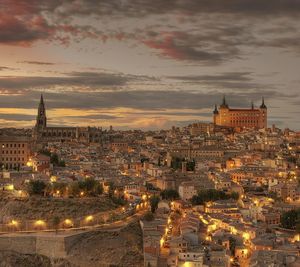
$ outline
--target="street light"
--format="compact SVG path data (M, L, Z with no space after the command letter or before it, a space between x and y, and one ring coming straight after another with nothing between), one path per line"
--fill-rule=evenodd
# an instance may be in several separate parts
M94 218L92 215L90 215L86 217L85 220L87 223L91 222Z
M8 225L11 227L17 228L19 226L19 222L15 220L12 220Z
M68 219L65 219L64 221L64 225L68 227L73 227L73 224L72 220Z
M45 228L46 224L45 221L41 220L37 220L36 222L35 220L34 226L41 229L41 228Z

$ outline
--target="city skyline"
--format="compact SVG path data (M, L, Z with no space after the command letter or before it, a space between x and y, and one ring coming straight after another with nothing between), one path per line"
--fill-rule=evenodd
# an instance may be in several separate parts
M1 53L0 76L0 127L33 127L40 95L44 94L50 125L97 126L107 128L111 125L118 129L152 129L169 128L173 125L184 126L197 121L212 121L212 112L215 104L220 105L224 94L231 107L251 107L251 100L258 108L264 95L268 109L268 124L300 130L299 109L299 80L297 70L300 62L297 20L300 12L300 4L296 0L278 1L234 1L227 5L222 0L204 1L100 1L38 1L34 0L22 1L1 0L0 5L0 43Z

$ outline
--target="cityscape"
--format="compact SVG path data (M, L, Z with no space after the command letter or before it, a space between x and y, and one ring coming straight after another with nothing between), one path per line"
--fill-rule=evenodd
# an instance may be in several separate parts
M0 0L0 187L0 266L7 267L227 267L300 267L300 173L299 66L299 27L300 3L296 0L235 0L231 1L217 0L204 1L184 0L122 0L99 1L87 0Z

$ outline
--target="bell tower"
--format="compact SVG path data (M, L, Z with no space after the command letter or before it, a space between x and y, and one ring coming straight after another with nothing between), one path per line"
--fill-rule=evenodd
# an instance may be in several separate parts
M36 120L36 126L35 124L36 129L42 129L46 128L47 124L46 111L44 102L43 97L43 96L41 93L40 104L39 102L38 112Z
M262 97L262 104L261 104L259 109L260 111L260 123L261 121L260 127L263 128L267 128L267 106L266 106L264 101L264 97Z

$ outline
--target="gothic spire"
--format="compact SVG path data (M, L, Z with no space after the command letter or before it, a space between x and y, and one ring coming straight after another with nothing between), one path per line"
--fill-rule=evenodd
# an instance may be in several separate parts
M47 123L46 112L43 96L41 93L40 102L38 107L38 111L36 123L36 127L40 128L41 127L46 127Z
M40 105L44 105L43 94L41 94L40 101Z

